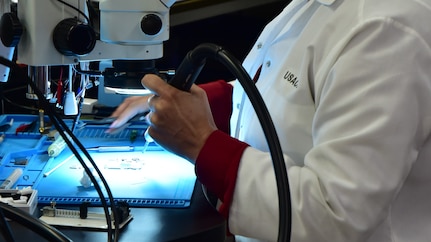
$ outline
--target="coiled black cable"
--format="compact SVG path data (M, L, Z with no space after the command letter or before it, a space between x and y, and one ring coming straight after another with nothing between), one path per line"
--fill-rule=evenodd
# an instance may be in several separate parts
M255 110L257 116L259 120L268 143L273 163L278 192L279 212L279 219L278 242L285 242L290 241L291 233L291 204L289 183L283 154L275 128L267 108L255 84L241 64L235 57L221 47L210 43L205 43L198 46L188 53L178 68L174 77L168 83L183 91L189 91L203 67L207 58L213 59L223 64L238 80L241 84L251 103Z

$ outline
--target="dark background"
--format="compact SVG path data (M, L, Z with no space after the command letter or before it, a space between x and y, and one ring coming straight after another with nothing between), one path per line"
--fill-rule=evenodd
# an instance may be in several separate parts
M217 16L177 26L171 27L170 38L165 44L165 56L157 63L158 69L177 67L182 60L186 53L202 43L213 43L223 47L239 60L242 61L251 48L255 41L266 24L276 16L286 5L285 0L227 14ZM198 83L207 82L216 79L232 79L233 77L225 68L218 63L208 60L204 68L196 81Z

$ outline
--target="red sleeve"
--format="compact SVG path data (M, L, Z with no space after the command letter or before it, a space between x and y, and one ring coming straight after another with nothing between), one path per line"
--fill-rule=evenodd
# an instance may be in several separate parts
M197 177L202 184L206 186L208 190L215 194L223 203L219 210L221 214L227 218L229 213L230 206L233 196L240 160L244 151L249 145L243 142L242 142L219 130L212 133L208 138L204 146L201 150L196 160L195 167Z
M220 81L216 81L203 84L200 84L199 87L203 88L206 92L215 123L217 128L228 134L230 133L230 118L232 111L232 94L233 86L223 80L218 80Z
M196 174L199 180L206 188L220 199L223 203L219 209L220 212L224 217L228 217L230 205L233 197L240 160L244 151L249 145L230 136L230 118L232 111L232 96L233 86L221 80L199 85L202 88L206 91L214 120L219 130L213 132L208 138L204 146L201 150L197 158L195 165Z

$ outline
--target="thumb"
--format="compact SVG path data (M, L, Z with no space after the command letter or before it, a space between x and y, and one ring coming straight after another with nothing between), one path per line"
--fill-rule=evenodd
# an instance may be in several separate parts
M171 86L158 76L154 74L147 74L142 78L141 82L142 86L149 90L154 94L158 96L162 96L164 93L169 92L170 88L175 88Z

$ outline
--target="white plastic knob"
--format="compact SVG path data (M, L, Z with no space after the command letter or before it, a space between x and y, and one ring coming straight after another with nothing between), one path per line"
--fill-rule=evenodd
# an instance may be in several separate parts
M66 95L64 105L64 114L67 115L77 115L78 113L78 108L77 103L74 92L67 92Z

